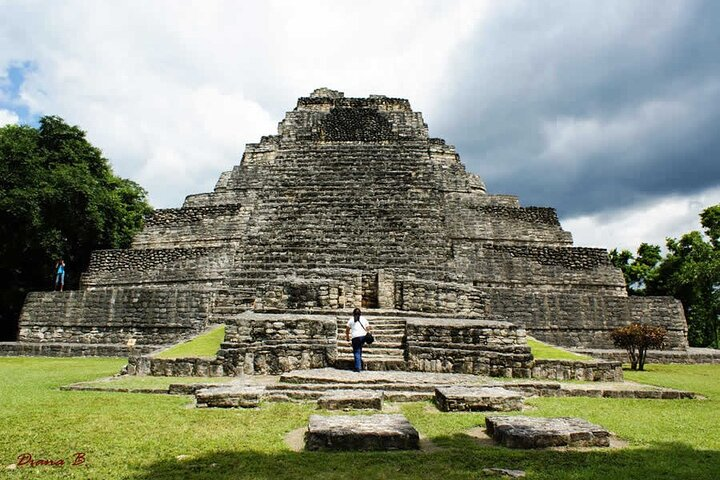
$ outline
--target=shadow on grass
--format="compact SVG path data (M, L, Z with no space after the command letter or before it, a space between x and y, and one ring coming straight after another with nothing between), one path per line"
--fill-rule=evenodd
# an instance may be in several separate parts
M664 443L646 447L618 449L597 449L582 451L541 450L531 451L482 446L466 435L460 434L450 437L432 438L433 444L443 447L431 453L419 451L391 452L301 452L281 451L274 453L250 451L223 451L184 460L171 459L162 460L145 467L135 480L182 479L211 479L215 480L246 479L260 480L352 478L373 479L440 479L444 480L485 478L482 469L493 467L525 470L529 479L687 479L717 479L720 471L720 452L697 450L680 443Z

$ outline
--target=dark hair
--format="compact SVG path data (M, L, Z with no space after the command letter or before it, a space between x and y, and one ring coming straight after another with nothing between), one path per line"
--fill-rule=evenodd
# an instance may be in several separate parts
M353 313L354 321L358 321L359 318L361 314L361 310L359 308L355 308L353 311Z

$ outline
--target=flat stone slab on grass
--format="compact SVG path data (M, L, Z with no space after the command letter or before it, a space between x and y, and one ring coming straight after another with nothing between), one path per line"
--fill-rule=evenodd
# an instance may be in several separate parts
M360 451L411 450L419 449L419 435L417 431L403 415L377 414L379 415L345 416L326 416L314 415L310 417L309 426L305 436L305 449L310 450Z
M345 390L341 389L328 392L322 395L317 402L319 407L331 410L356 409L369 409L382 410L383 395L383 391L363 390Z
M435 390L435 399L439 409L446 412L455 411L504 411L521 410L523 405L523 395L500 387L478 387L450 386L448 387L437 387Z
M227 386L207 388L196 391L196 403L198 407L233 408L250 408L259 406L259 403L265 393L265 387L261 386L257 386L236 385L234 386Z
M552 418L517 416L490 416L485 419L487 433L497 442L509 448L522 448L527 449L563 446L578 447L597 446L608 447L610 443L610 433L602 427L588 422L584 419L568 417Z

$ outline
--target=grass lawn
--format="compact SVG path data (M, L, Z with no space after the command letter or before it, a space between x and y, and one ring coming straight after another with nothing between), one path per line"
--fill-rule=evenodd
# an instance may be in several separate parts
M0 478L187 479L291 479L300 478L425 479L483 479L482 468L496 467L526 470L529 479L717 479L720 474L720 365L680 366L647 365L648 372L626 372L632 380L698 391L709 400L643 400L580 398L540 398L527 401L534 408L525 414L554 416L575 415L603 425L631 444L627 448L583 451L518 451L482 445L463 432L483 423L484 415L472 413L440 413L429 403L399 404L402 411L416 427L439 448L421 452L355 453L293 452L284 444L285 433L306 425L310 415L318 410L311 404L264 404L260 409L226 410L188 408L190 397L99 392L59 391L57 386L112 375L123 365L125 359L0 358ZM5 468L26 452L38 458L66 461L64 466L20 467L12 471ZM84 465L70 466L75 451L85 453Z
M159 353L156 357L170 359L190 357L211 358L215 358L217 352L220 348L221 342L223 341L225 332L225 326L221 325L188 341L169 348Z
M539 341L532 338L527 338L527 342L535 359L567 360L590 360L591 357L584 355L574 353Z

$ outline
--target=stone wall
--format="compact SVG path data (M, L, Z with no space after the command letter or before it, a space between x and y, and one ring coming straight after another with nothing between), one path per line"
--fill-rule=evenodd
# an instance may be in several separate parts
M243 229L252 209L251 199L243 198L241 204L239 198L233 196L234 203L181 208L177 209L164 209L156 210L147 217L143 231L137 234L133 240L133 248L137 249L158 248L180 248L210 246L224 246L241 240L244 233ZM245 207L245 201L251 204Z
M24 342L48 342L94 344L125 344L130 337L136 339L138 345L160 345L172 343L205 328L212 295L209 291L189 289L142 289L109 288L95 290L56 292L33 292L28 295L21 314L19 341Z
M33 356L56 357L126 357L131 354L140 354L149 353L157 348L157 345L140 345L131 349L124 344L120 345L106 344L68 343L47 342L0 342L0 356Z
M247 312L236 317L234 321L226 325L225 341L218 355L223 363L224 371L229 375L244 374L276 374L296 369L321 368L332 365L337 355L337 320L334 316L298 315L284 314L278 315Z
M266 310L328 309L339 309L361 304L362 294L360 272L349 272L344 275L326 271L326 278L311 278L315 274L308 272L305 278L296 276L272 279L256 287L256 298L254 309L259 311ZM340 278L331 278L335 276Z
M548 245L572 245L572 235L561 228L555 210L551 208L527 207L520 207L512 197L480 195L476 193L447 193L446 198L446 227L448 235L455 240L509 242L514 243L540 243Z
M395 308L399 310L454 314L463 315L469 317L483 316L485 311L483 295L471 286L455 283L419 280L415 279L395 280Z
M224 368L223 361L219 359L187 358L170 359L156 358L152 356L141 356L133 355L128 358L128 362L125 371L128 375L182 377L190 376L209 377L219 377L227 375Z
M611 330L635 322L640 322L665 327L668 331L668 347L672 349L687 349L686 333L687 329L681 303L670 297L625 297L592 295L570 292L528 292L512 289L488 289L486 293L489 313L503 316L524 327L534 337L544 342L567 347L614 348L609 334Z
M156 284L164 285L178 283L197 283L207 286L211 284L222 285L227 270L232 263L233 252L220 247L198 247L194 248L104 250L93 251L88 271L82 275L82 288L98 286Z
M609 262L607 251L600 249L526 245L514 245L457 241L454 246L454 265L466 279L479 287L510 287L531 292L559 290L590 291L596 294L625 296L626 292L623 274Z
M418 371L465 373L512 377L529 377L532 364L532 356L526 339L524 330L508 322L484 320L412 319L408 319L406 327L406 348L408 369Z
M648 364L655 363L698 364L720 364L720 350L707 348L696 348L692 347L685 350L648 350L646 359ZM619 349L604 349L582 348L575 350L579 353L590 355L597 358L601 358L613 361L626 363L630 362L627 351Z
M590 381L613 382L623 381L622 363L618 361L590 360L591 361L569 360L540 360L536 359L533 363L531 376L535 379L568 380Z

